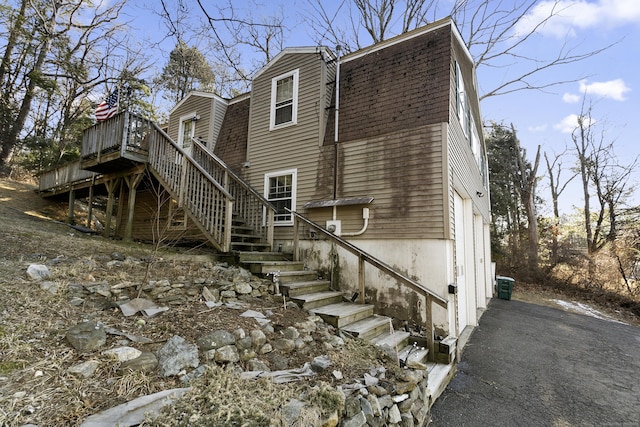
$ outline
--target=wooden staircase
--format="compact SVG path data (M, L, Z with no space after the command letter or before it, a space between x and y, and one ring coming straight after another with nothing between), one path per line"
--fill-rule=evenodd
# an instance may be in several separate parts
M238 261L254 274L264 277L273 277L274 273L279 283L279 290L286 297L298 304L301 308L319 316L325 321L345 333L371 342L385 350L390 356L411 367L426 368L428 350L419 346L407 331L393 329L391 318L375 314L373 305L350 302L341 292L332 290L330 281L321 279L316 271L306 269L304 262L287 260L284 254L277 252L243 252L238 255Z

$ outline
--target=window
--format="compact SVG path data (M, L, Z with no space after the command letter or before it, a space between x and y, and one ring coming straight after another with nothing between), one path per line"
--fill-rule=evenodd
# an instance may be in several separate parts
M467 101L462 74L458 63L456 61L455 65L456 77L456 108L458 117L463 130L466 136L468 136L469 126L469 117L470 113Z
M265 196L270 203L276 208L275 217L275 225L293 225L293 219L291 213L285 209L294 209L296 200L297 170L283 171L265 175Z
M195 134L195 128L196 120L197 116L195 112L190 114L186 115L180 117L178 141L179 146L186 148L191 146L191 139Z
M298 77L300 71L296 70L277 77L272 80L271 102L271 111L270 130L297 123L297 119Z

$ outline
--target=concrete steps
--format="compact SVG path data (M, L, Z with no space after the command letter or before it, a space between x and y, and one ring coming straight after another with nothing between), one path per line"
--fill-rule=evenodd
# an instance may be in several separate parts
M349 302L342 293L331 289L331 282L327 280L319 280L317 271L305 269L304 262L295 262L286 259L284 254L269 252L238 253L238 260L254 274L272 278L271 274L276 271L280 292L302 308L321 317L325 322L352 336L367 340L380 347L391 356L410 366L425 367L428 351L410 343L410 333L403 330L396 331L392 329L391 318L374 314L374 305Z
M341 292L331 291L320 291L322 292L317 292L290 297L294 301L302 308L308 310L336 303L342 302L343 296Z

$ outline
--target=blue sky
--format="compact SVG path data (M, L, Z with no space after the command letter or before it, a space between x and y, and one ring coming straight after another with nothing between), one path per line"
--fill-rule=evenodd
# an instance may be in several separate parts
M483 121L487 123L491 121L515 125L520 139L532 160L538 145L551 156L572 147L571 134L585 98L593 104L592 116L598 129L604 132L605 139L615 141L615 153L623 163L628 163L640 154L640 148L637 140L640 133L640 119L636 117L640 109L640 0L608 0L550 1L544 0L538 2L510 34L515 38L528 34L532 26L549 16L552 7L555 16L536 29L535 35L526 42L526 54L531 57L548 58L558 54L561 49L572 49L575 53L595 51L610 45L605 51L583 61L553 68L533 78L533 83L540 84L557 81L567 82L541 91L529 90L488 98L482 102ZM313 33L303 19L310 9L307 0L272 1L261 0L256 4L248 0L234 0L233 4L239 13L251 13L254 18L270 14L279 7L284 10L290 32L286 35L285 46L315 45ZM158 3L147 0L133 0L127 10L134 20L133 25L140 27L146 36L159 37L164 30L157 17L148 11L148 5L158 9ZM478 82L481 93L522 72L522 64L518 61L504 62L500 68L482 68L478 70ZM576 180L563 195L561 206L563 213L570 213L573 205L582 206L580 188ZM343 0L322 0L323 8L333 14L343 4ZM544 198L548 198L547 179L543 176L538 187L538 194ZM348 17L343 5L336 17L337 22ZM173 47L173 40L164 45L167 52ZM563 163L568 166L573 165L573 158L567 158ZM546 166L541 162L539 176L545 172ZM640 182L640 173L636 172L633 179ZM225 4L225 2L203 2L203 4ZM634 203L640 203L640 197L633 197ZM159 59L159 67L163 65L166 59ZM542 214L550 213L546 207ZM571 173L565 170L564 177ZM511 0L521 4L522 0Z

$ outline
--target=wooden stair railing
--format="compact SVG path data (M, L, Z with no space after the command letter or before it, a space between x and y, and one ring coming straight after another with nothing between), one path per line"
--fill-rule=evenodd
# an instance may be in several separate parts
M201 166L154 123L149 136L149 163L151 171L185 210L189 216L217 249L223 252L229 252L231 247L232 215L235 198Z
M310 220L297 212L287 209L294 216L294 234L293 251L294 261L299 261L298 247L299 241L299 225L301 222L314 229L345 250L358 257L358 284L359 302L364 304L365 288L365 263L367 263L421 295L425 298L426 303L424 309L426 322L423 326L427 332L426 337L429 354L435 355L434 327L433 322L433 302L446 310L448 307L448 301L444 298L436 294L419 283L403 274L387 264L327 230L322 226Z
M274 227L275 207L267 200L227 166L221 159L213 154L201 143L196 139L192 137L192 151L191 156L201 166L234 198L233 213L239 217L248 226L259 235L262 241L268 244L269 248L273 250Z

